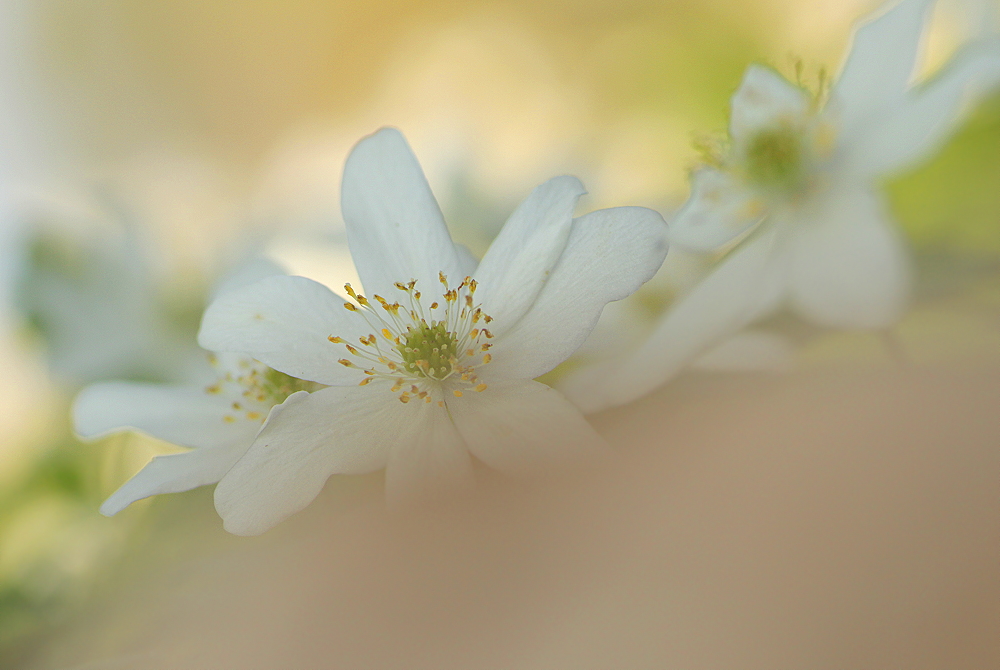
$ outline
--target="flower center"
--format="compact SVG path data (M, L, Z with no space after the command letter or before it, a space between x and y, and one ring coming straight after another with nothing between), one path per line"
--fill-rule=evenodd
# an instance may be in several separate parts
M451 288L442 272L438 277L445 290L440 297L425 305L415 280L394 286L405 295L403 303L391 302L379 295L373 296L381 309L376 308L365 296L356 293L349 283L344 288L354 302L345 303L345 308L360 315L372 329L371 333L359 338L360 348L337 336L327 338L333 343L345 345L350 357L339 360L342 365L362 369L367 376L359 384L365 385L379 378L393 381L391 389L404 404L415 397L428 403L436 399L442 407L446 391L459 398L466 390L483 391L488 387L478 379L475 370L491 361L489 338L493 337L489 330L480 326L493 320L474 302L477 282L468 276L455 288Z
M802 183L804 174L803 165L804 154L801 133L789 124L783 124L777 127L761 131L752 137L747 145L745 160L745 168L748 180L756 186L786 191L796 190Z
M263 422L272 407L283 402L292 394L299 391L312 392L324 387L320 384L296 378L248 358L243 358L238 361L233 370L228 370L214 383L205 388L206 393L215 395L222 394L233 398L231 414L227 414L222 418L228 423L233 423L240 417L257 422ZM213 366L218 366L218 358L211 354L209 359Z
M458 346L458 342L454 334L446 330L446 323L433 321L429 324L422 322L416 326L409 325L400 344L395 345L402 357L404 370L414 375L443 381L453 372Z

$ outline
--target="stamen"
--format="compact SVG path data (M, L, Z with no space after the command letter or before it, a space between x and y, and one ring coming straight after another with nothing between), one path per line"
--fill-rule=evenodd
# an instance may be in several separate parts
M491 362L488 354L478 361L474 359L476 354L487 350L491 345L480 340L493 338L490 332L475 325L482 321L492 321L472 299L479 283L467 275L456 288L449 287L445 273L439 272L439 281L443 284L442 300L430 301L430 312L426 313L422 300L423 292L416 289L417 281L395 282L395 288L407 294L408 308L401 312L399 302L391 303L377 294L372 297L383 309L377 312L371 303L349 285L345 285L345 291L357 304L345 303L345 307L360 314L372 329L371 333L357 337L361 347L346 343L340 336L328 336L330 342L344 345L350 358L340 359L340 363L350 368L362 370L366 376L358 384L365 385L375 378L392 379L391 392L397 394L408 383L410 388L398 396L401 402L406 403L415 396L429 402L436 398L439 391L459 397L468 390L480 392L486 389L473 372L477 366ZM440 406L445 406L443 399L438 401Z

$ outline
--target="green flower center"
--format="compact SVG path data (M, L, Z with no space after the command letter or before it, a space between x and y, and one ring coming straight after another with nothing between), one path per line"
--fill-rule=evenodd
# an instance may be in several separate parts
M796 190L801 184L803 177L803 162L804 154L801 133L789 125L781 126L761 131L750 140L747 146L745 167L748 180L755 185L766 188L771 188L785 191Z
M248 358L238 361L238 370L227 371L217 382L205 388L205 392L212 395L225 394L234 399L232 406L232 413L221 417L228 423L233 423L241 416L251 421L263 422L272 407L283 402L291 395L299 391L314 392L325 387L321 384L296 378ZM209 359L213 366L218 365L218 359L210 354Z
M257 375L253 382L252 387L267 397L267 403L280 404L291 395L300 391L306 391L311 393L322 388L321 384L296 378L272 368L267 368L263 375Z
M442 380L451 375L457 362L459 342L455 334L447 330L444 322L432 321L429 325L424 322L408 326L406 332L402 334L401 341L396 347L402 358L403 367L407 373L420 377Z

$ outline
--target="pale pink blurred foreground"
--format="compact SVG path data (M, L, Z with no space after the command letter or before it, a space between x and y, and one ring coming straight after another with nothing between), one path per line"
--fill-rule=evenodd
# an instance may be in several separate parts
M977 372L899 372L802 376L777 380L684 380L667 391L596 420L623 456L617 470L525 484L488 480L474 498L454 501L449 506L387 517L376 498L348 512L329 493L261 541L249 541L234 552L156 578L89 625L98 639L117 629L114 645L72 660L89 668L428 668L516 669L612 668L976 668L1000 667L1000 423L997 419L1000 377Z

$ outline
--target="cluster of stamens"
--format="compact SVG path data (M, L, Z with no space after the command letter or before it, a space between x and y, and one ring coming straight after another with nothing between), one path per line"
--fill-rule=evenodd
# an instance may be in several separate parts
M378 307L346 283L345 290L354 302L345 303L345 308L362 316L374 332L359 338L358 346L332 334L328 339L335 344L343 344L352 358L339 359L347 367L362 369L366 376L359 384L365 385L378 378L392 380L392 393L399 393L399 401L406 403L415 398L427 403L434 401L438 391L447 388L456 398L470 390L482 393L486 388L474 371L479 366L489 363L492 334L484 326L493 320L475 303L476 281L468 276L456 288L449 288L447 277L439 272L439 280L445 289L441 298L433 300L426 309L421 301L422 293L416 288L417 280L394 285L404 295L403 302L391 302L378 294L373 296ZM438 404L444 406L444 399L436 397Z
M255 422L263 422L272 407L281 403L292 394L299 391L312 392L319 389L321 385L290 376L246 357L237 362L238 371L228 370L214 383L205 388L206 393L214 395L224 394L234 398L231 406L232 412L222 417L225 422L234 423L240 418ZM213 366L218 366L217 358L213 355L209 357Z
M814 80L806 76L804 64L799 58L794 64L796 86L808 97L809 104L802 114L789 114L774 119L770 125L756 129L751 135L736 145L728 138L709 136L695 138L695 148L700 155L695 168L706 167L733 172L766 197L775 194L782 198L806 192L814 185L816 171L832 154L836 137L836 128L824 115L824 109L830 94L831 81L825 69L819 68Z

